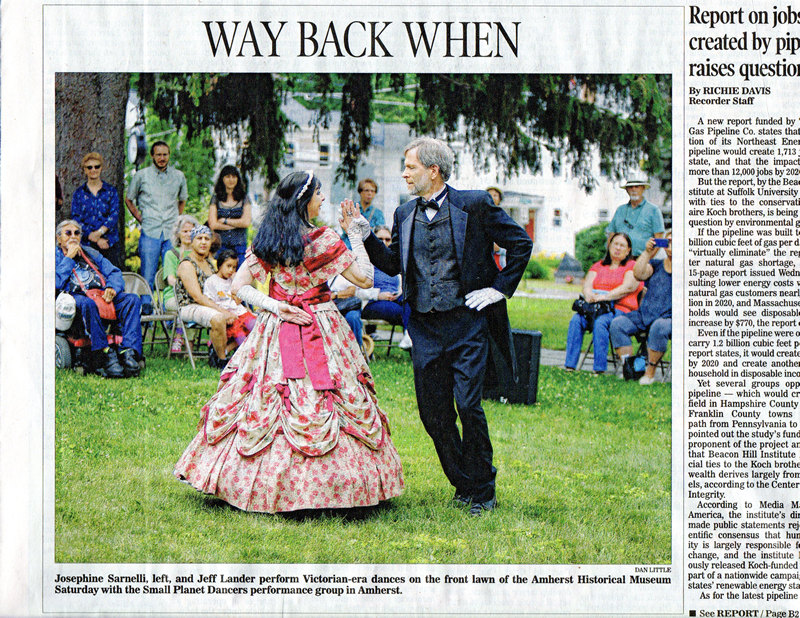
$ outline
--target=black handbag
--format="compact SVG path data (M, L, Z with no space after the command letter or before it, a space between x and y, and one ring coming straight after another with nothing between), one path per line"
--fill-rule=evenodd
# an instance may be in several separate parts
M587 302L581 294L573 303L572 310L586 319L588 330L591 330L595 319L600 316L614 311L614 301L608 300L593 302Z

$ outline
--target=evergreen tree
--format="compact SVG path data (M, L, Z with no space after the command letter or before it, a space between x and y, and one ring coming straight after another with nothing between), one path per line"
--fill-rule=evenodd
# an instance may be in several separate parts
M588 192L597 184L591 168L596 152L599 156L601 173L612 179L622 178L629 169L640 167L661 181L662 189L669 191L671 170L671 78L667 75L590 75L444 74L392 75L349 74L236 74L141 74L138 85L140 95L160 117L186 129L189 138L210 126L231 133L246 144L240 164L244 172L260 171L269 185L275 185L285 146L285 135L291 124L280 108L289 93L314 92L320 97L314 124L327 127L331 109L341 110L339 138L340 162L336 177L355 183L358 163L368 155L371 141L370 124L376 118L377 92L414 90L414 109L410 124L416 132L465 141L471 148L478 169L487 169L492 158L497 161L501 175L541 171L544 151L551 153L555 174L567 167Z

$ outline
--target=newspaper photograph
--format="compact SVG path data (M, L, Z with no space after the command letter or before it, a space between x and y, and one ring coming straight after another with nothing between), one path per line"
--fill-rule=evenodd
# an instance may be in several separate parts
M11 616L117 614L679 616L800 617L800 334L797 299L800 294L800 8L772 3L452 4L430 6L168 2L134 4L12 1L0 4L1 103L0 352L0 613Z

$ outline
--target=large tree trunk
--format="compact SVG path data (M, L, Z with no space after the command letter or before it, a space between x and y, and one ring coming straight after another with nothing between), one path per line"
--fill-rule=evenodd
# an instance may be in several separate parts
M124 174L126 150L125 133L125 116L129 85L129 73L57 73L55 77L55 170L63 188L64 200L62 207L56 213L56 224L70 215L72 192L86 180L80 164L84 155L93 151L101 154L105 161L102 179L116 187L120 197L120 240L124 257Z

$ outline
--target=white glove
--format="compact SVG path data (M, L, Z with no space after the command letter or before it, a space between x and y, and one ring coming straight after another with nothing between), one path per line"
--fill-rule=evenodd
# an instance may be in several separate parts
M481 289L470 292L466 295L466 307L479 311L491 304L498 302L504 298L504 295L499 291L491 287Z
M352 242L354 236L357 236L364 241L371 234L371 227L369 221L361 214L359 214L352 219L349 227L346 231L348 236Z
M278 314L280 303L279 301L266 295L250 285L243 285L235 294L243 301L249 303L254 306L260 307L274 314Z
M363 243L362 237L358 234L359 224L357 226L358 218L352 222L348 231L348 237L350 241L353 253L360 271L366 277L374 282L374 268L370 261ZM362 216L359 217L367 225L368 235L370 230L368 221Z

